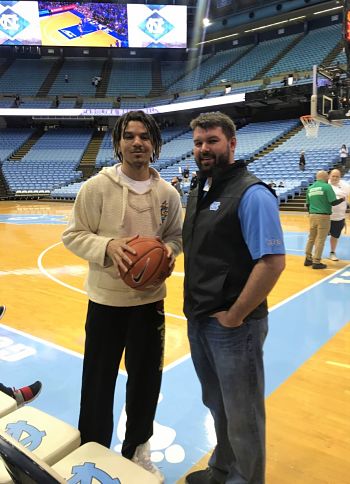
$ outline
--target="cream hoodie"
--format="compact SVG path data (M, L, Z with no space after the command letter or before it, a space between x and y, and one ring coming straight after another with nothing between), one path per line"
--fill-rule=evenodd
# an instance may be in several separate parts
M63 233L62 240L65 246L75 254L89 262L89 271L85 286L89 299L97 303L111 306L124 307L142 305L163 299L166 294L165 283L156 288L143 291L138 291L130 288L123 282L106 253L106 248L109 241L138 234L142 236L158 236L171 247L176 257L182 250L182 241L181 237L182 223L182 209L179 195L175 188L160 177L157 171L150 167L152 182L148 191L141 195L136 193L117 173L117 165L104 169L98 174L85 182L78 193L67 229Z

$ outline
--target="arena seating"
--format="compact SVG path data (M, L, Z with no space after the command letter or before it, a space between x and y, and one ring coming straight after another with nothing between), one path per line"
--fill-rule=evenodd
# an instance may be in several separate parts
M160 481L152 474L134 463L99 444L91 442L83 445L71 453L51 467L43 460L30 451L4 432L0 432L0 456L4 463L8 472L9 480L6 482L14 482L24 484L64 484L68 482L111 482L129 484L156 484Z
M175 81L183 77L188 73L195 69L198 61L197 58L194 62L189 60L184 62L182 61L165 61L161 62L161 73L162 83L165 89L169 88ZM201 61L202 64L210 57L210 53L202 56Z
M96 87L92 83L92 78L100 75L104 61L104 59L92 58L87 59L73 58L66 58L49 92L50 95L75 94L86 96L94 96L96 92ZM68 75L68 82L65 82L65 75Z
M13 482L24 484L62 484L66 482L122 482L126 484L154 484L159 481L153 474L111 450L96 443L90 442L80 446L80 434L79 430L63 421L31 406L27 406L8 413L0 419L0 484L9 484Z
M203 60L199 67L195 68L182 78L169 86L166 92L171 93L177 93L185 91L191 91L202 88L204 84L205 84L220 71L225 67L231 64L246 52L252 46L244 46L243 47L239 47L230 50L220 51L213 56Z
M270 77L282 73L310 70L314 64L320 64L325 59L327 55L339 42L341 38L341 24L337 24L317 29L311 31L306 35L280 60L265 74Z
M65 58L49 92L49 96L35 97L54 65L59 63L57 58L35 60L17 59L5 69L0 79L3 94L0 98L0 107L15 107L15 94L21 94L21 108L55 107L55 95L59 96L59 108L76 107L110 109L118 104L121 108L134 109L171 104L225 95L225 84L231 84L231 93L240 93L264 88L269 89L282 86L281 80L286 73L294 72L294 84L311 83L310 72L313 64L321 62L341 40L341 24L335 23L329 26L260 42L202 55L200 64L195 55L192 61L163 61L159 65L163 88L166 92L158 97L148 97L152 89L152 59L113 59L107 88L107 98L95 98L96 88L91 82L93 77L101 74L106 58ZM68 130L54 130L43 135L20 161L10 161L9 157L26 141L33 131L27 128L20 132L13 130L0 130L0 157L4 177L12 194L21 197L40 194L53 197L74 198L82 182L82 174L77 168L92 134L89 128L74 146ZM320 137L315 140L305 139L303 131L249 166L267 182L283 180L285 187L292 182L292 190L299 190L312 181L317 168L328 168L337 159L339 146L347 140L346 121L344 128L336 129L321 127L321 133L331 132L331 138L326 146L326 138L320 147ZM192 172L196 167L192 154L191 132L184 133L187 129L180 126L163 132L163 146L159 160L154 165L168 181L181 170L183 165L189 163ZM239 130L239 139L235 157L249 160L298 124L298 120L252 123ZM96 169L115 163L110 133L106 133L96 157ZM299 174L297 163L302 143L309 161L304 172ZM256 75L287 51L264 75L270 82L262 84L262 79L256 79ZM21 90L17 90L16 79L25 75L27 81ZM332 62L344 64L346 57L341 51ZM287 161L283 166L275 162L280 159Z
M248 52L232 66L220 73L220 77L235 82L240 82L253 79L260 70L267 65L294 41L298 37L297 33L293 35L287 36L262 42L255 46L253 49ZM214 86L218 84L220 80L219 78L215 78L209 85Z
M145 96L149 94L152 88L152 65L150 61L143 60L145 61L136 60L132 61L126 60L121 61L115 60L111 72L107 90L107 96L133 95L140 96Z
M248 166L250 170L267 183L274 182L278 185L282 181L286 189L277 190L281 201L285 200L289 197L299 193L302 188L306 188L309 184L313 182L317 171L322 170L329 170L339 159L339 150L344 141L350 138L350 121L345 120L342 127L337 127L321 125L318 138L310 138L306 137L304 129L300 131L284 143L277 147L270 153L260 158ZM300 172L298 163L301 149L305 150L306 165L304 170Z
M11 161L7 160L3 162L3 173L6 180L11 191L16 192L20 196L26 196L30 193L47 195L52 189L64 186L71 182L81 179L82 175L77 169L82 156L92 135L92 131L88 129L63 129L50 130L43 135L26 155L19 161Z
M25 129L0 129L0 162L6 160L32 135L33 131L32 129L29 128Z
M54 60L52 59L17 59L4 73L0 78L0 93L17 94L24 96L35 96L52 67ZM19 82L23 79L27 82Z

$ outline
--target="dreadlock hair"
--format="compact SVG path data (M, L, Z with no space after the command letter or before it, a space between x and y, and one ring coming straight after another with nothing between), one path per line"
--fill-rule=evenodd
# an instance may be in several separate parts
M234 123L229 116L221 112L217 111L215 112L210 112L201 114L196 118L191 121L190 126L193 130L198 127L207 130L211 128L221 127L223 132L228 140L236 136L236 128Z
M127 126L130 121L139 121L146 127L153 147L153 154L151 159L151 163L158 159L159 157L162 144L161 134L158 125L153 117L140 110L136 111L129 111L118 118L112 132L112 139L115 155L122 164L123 161L122 156L119 150L120 141L124 135Z

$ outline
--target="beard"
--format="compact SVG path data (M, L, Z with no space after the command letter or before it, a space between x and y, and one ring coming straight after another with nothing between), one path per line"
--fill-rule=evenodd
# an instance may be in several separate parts
M226 167L230 164L230 149L228 146L226 152L218 155L211 155L214 160L211 164L207 166L203 165L202 161L206 159L209 156L203 156L200 154L195 160L200 172L200 175L208 177L212 177L219 174L220 172L224 171Z

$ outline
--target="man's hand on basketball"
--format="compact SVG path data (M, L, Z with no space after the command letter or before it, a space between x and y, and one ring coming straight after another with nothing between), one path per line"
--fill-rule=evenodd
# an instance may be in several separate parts
M165 244L166 247L168 252L167 256L169 260L169 272L168 277L170 276L174 269L175 265L175 256L174 256L172 248L169 245Z
M128 253L135 255L136 251L131 247L127 243L139 237L139 235L135 235L131 237L127 237L119 239L112 239L107 245L106 252L112 261L116 269L121 270L127 272L132 262L129 258L127 254Z
M216 318L223 327L232 328L238 327L242 325L244 321L232 321L228 319L228 311L220 311L210 316Z

